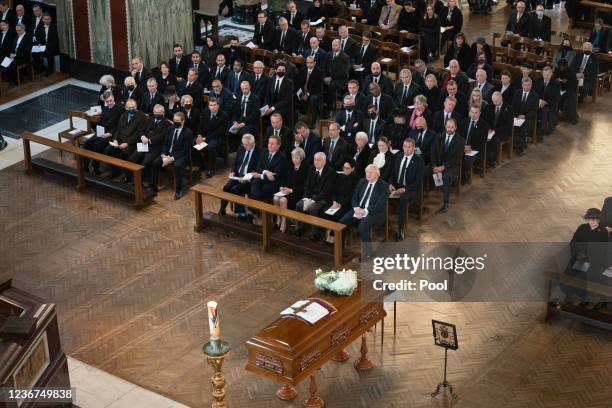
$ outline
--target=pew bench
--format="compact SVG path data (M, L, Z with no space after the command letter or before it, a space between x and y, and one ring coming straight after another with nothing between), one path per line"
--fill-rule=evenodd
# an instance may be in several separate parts
M193 230L200 232L204 230L206 226L215 226L234 231L241 235L261 239L263 251L268 251L272 244L281 244L318 257L332 259L336 269L341 268L346 265L353 255L343 249L343 235L346 225L292 210L281 208L264 202L225 192L209 186L197 185L190 188L195 193L195 206L196 224ZM306 239L272 229L273 216L283 216L306 224L333 231L335 236L333 248L324 243L312 242ZM204 212L204 197L212 198L218 200L225 200L230 203L242 205L260 211L262 222L260 226L241 221L229 216L224 216L208 211Z
M23 132L21 136L23 141L24 159L27 174L31 175L34 168L45 171L77 179L77 190L83 192L88 184L96 186L134 200L137 210L154 199L155 193L142 187L142 171L145 166L109 156L68 144L62 143L39 136L29 132ZM130 171L133 175L133 185L124 184L111 179L90 174L86 171L83 158L95 160ZM41 158L32 159L30 146L31 142L42 144L57 150L73 154L76 162L76 168L63 163Z

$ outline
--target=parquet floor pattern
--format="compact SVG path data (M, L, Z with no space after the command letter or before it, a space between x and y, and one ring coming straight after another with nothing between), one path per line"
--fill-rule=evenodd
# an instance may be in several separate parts
M71 182L48 176L26 177L21 163L0 172L0 280L13 277L15 285L57 304L64 350L71 356L194 407L210 406L209 368L200 349L207 339L206 301L214 298L220 302L222 334L234 347L225 367L228 401L232 407L298 407L307 394L307 383L299 384L300 397L291 404L274 398L277 384L246 372L244 342L290 303L312 291L313 270L320 265L319 260L280 248L262 254L258 244L221 230L194 233L193 196L174 202L166 189L155 204L136 212L129 203L93 192L78 194ZM318 374L319 393L330 407L461 407L478 408L571 407L600 408L612 406L612 334L558 318L544 325L538 321L545 305L537 303L403 303L398 308L399 325L396 338L392 334L392 314L387 318L384 348L380 343L380 328L368 337L371 355L377 367L368 374L358 374L350 364L328 363ZM453 199L449 214L430 217L419 224L411 219L408 240L432 241L567 242L586 208L601 205L603 198L612 194L612 119L609 108L612 98L609 94L581 111L582 119L578 126L561 125L556 134L537 146L530 146L526 155L498 168L463 191L459 200ZM432 345L431 318L452 322L459 328L460 350L449 353L449 378L460 397L454 404L446 397L431 401L429 394L443 376L443 350ZM467 33L489 28L483 21L468 21ZM202 182L220 187L226 179L223 174ZM353 360L358 354L358 343L349 348ZM428 199L431 207L437 206L435 193ZM499 11L491 21L504 20ZM211 210L217 203L204 203Z

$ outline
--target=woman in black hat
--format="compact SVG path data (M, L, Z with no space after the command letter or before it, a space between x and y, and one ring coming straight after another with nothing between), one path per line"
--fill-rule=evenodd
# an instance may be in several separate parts
M606 252L608 240L608 233L604 227L600 225L601 215L601 211L596 208L589 208L583 217L587 222L579 226L575 232L570 243L571 257L566 270L566 274L586 281L594 278L598 279L607 267ZM585 301L588 294L587 290L561 284L560 288L567 296L567 302L577 305Z

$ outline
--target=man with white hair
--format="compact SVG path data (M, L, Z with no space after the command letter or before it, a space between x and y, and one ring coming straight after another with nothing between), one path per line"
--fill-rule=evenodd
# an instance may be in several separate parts
M497 162L499 146L500 142L508 140L512 136L514 115L512 107L504 102L501 92L495 91L492 95L492 104L488 105L487 108L488 112L486 114L490 121L491 129L495 132L491 141L492 147L489 162L489 167L494 168Z
M147 91L142 95L141 102L139 105L141 111L147 114L152 114L154 106L158 105L162 105L164 102L164 98L161 92L158 91L158 84L156 78L149 78L146 83Z
M254 136L251 134L246 134L242 136L242 144L238 147L234 161L230 169L229 178L228 182L224 186L222 191L243 196L250 192L251 186L249 181L242 178L247 174L252 173L255 169L260 159L261 149L256 145ZM228 202L221 200L220 208L218 213L225 216ZM239 205L234 205L234 214L241 214L245 213L244 207Z
M581 103L584 97L594 92L596 92L595 87L598 69L598 62L596 57L592 54L593 48L592 44L589 42L585 42L582 47L583 51L582 53L577 53L572 62L572 66L576 73L576 77L579 82L579 103Z
M461 71L459 62L455 58L449 62L448 70L444 75L441 90L446 92L446 87L449 81L454 80L457 84L459 92L466 93L469 85L469 80L467 76Z
M124 87L122 91L121 101L124 105L129 99L133 99L139 105L142 98L143 93L141 88L137 87L135 79L131 76L129 76L124 79Z
M253 72L251 76L250 81L252 85L252 91L262 102L265 98L268 84L269 75L264 74L264 65L262 61L255 61L253 64Z
M494 86L489 82L487 80L487 72L483 69L478 69L475 76L477 81L472 82L469 87L468 94L469 96L473 89L477 88L481 91L483 99L490 103L491 99L491 96L494 90Z
M26 25L18 23L15 28L16 35L10 48L7 56L12 60L8 66L9 67L2 67L2 70L7 73L12 82L16 83L17 66L18 66L29 62L32 45L32 37L26 31Z
M363 130L363 120L364 122L363 114L355 108L355 102L352 96L346 95L343 100L343 109L338 112L335 116L335 120L340 126L341 132L341 136L345 141L351 145L354 144L354 141L356 133Z
M361 256L360 261L365 262L371 259L372 255L371 232L371 228L375 225L383 225L385 221L385 215L386 205L389 195L389 187L387 183L380 178L380 170L375 165L371 164L366 167L366 177L358 182L352 198L352 209L347 212L339 221L340 223L357 228L361 243Z
M294 28L290 27L287 18L281 17L278 21L279 28L275 32L273 44L273 50L279 52L283 52L291 55L293 53L297 50L299 38L297 32Z
M323 209L328 207L332 202L332 198L336 176L336 172L327 162L325 153L319 152L314 155L314 165L309 169L304 187L304 194L301 200L297 202L296 207L297 211L306 213L318 217ZM309 234L309 239L314 241L320 239L320 230L312 225ZM302 223L298 223L296 231L296 235L302 235L304 227Z

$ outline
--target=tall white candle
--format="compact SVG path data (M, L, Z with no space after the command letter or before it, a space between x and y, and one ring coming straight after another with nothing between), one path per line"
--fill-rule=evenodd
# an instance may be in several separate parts
M216 340L220 339L220 333L219 316L217 308L218 305L216 301L207 302L208 315L208 319L210 334L210 340Z

